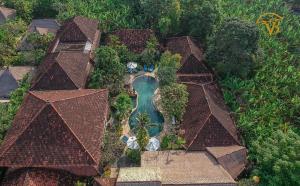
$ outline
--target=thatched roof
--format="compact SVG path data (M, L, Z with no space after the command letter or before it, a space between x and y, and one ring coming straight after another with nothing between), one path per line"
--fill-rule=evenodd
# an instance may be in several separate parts
M72 90L68 91L64 90L56 91L33 91L28 93L14 119L12 126L8 132L0 148L0 167L7 167L22 168L27 167L39 167L65 170L77 175L88 176L93 176L97 174L101 155L100 148L106 120L109 112L108 99L108 90L90 90L84 89L82 90Z
M7 7L0 6L0 24L2 24L9 19L14 19L16 15L16 10L9 8L5 8Z
M9 97L11 92L15 90L15 89L19 87L19 81L21 81L27 73L32 74L34 70L34 67L28 66L13 66L15 67L11 67L1 70L0 71L0 97L4 98L8 98Z
M229 173L235 180L242 172L244 170L247 163L247 150L245 147L241 146L233 145L235 146L217 147L207 147L206 149Z
M34 32L38 33L42 35L50 33L55 34L59 30L60 26L60 24L54 19L33 19L30 25L29 26L28 31L30 32Z
M229 186L236 185L235 182L227 171L219 164L206 152L201 152L169 151L161 151L153 152L147 151L142 154L141 163L141 168L153 168L151 167L159 168L161 173L161 181L162 185L220 185Z

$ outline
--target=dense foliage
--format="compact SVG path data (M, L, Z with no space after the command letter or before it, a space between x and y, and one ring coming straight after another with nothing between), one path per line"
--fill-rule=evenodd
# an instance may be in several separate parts
M92 71L91 79L89 85L90 88L108 88L113 95L117 95L123 88L124 80L123 80L125 73L125 68L124 64L121 63L118 54L112 47L106 46L102 46L96 51L95 68L93 72Z
M26 30L26 24L21 20L18 20L14 21L6 22L6 23L2 25L0 25L0 67L5 66L16 63L16 61L19 61L19 56L17 50L18 45L22 38L22 37Z
M174 116L177 121L181 121L183 116L185 112L187 101L188 103L188 94L186 86L182 84L177 84L175 83L168 86L165 86L161 89L162 103L163 110L167 113L170 118L173 116Z
M270 36L266 31L264 26L260 26L259 51L255 58L255 75L250 79L241 79L234 77L228 77L221 80L222 87L225 93L225 100L236 113L237 121L238 126L249 150L249 155L254 164L254 170L251 174L260 177L261 185L300 185L294 182L299 174L295 169L300 160L296 161L295 156L299 157L299 151L295 151L296 144L287 141L299 141L299 124L300 102L299 91L300 93L299 53L295 53L294 50L290 50L291 46L299 46L300 34L299 26L300 24L300 19L287 8L283 0L276 0L270 1L258 0L256 1L222 1L223 13L224 18L234 17L254 23L262 13L269 12L273 12L285 17L280 25L281 33L275 36ZM276 155L280 152L280 157Z
M149 138L148 128L154 126L154 124L151 124L150 116L146 113L139 113L137 117L137 121L138 121L136 128L137 139L138 145L139 143L140 150L145 150L145 148L149 141L150 136Z
M183 147L185 143L185 142L184 138L181 137L177 135L171 134L167 135L166 135L162 138L161 147L162 150L174 150L183 149Z
M250 73L254 65L254 54L256 53L258 46L259 32L257 26L253 23L240 20L236 18L232 18L224 20L217 30L215 36L211 42L209 48L208 54L208 59L210 63L220 75L234 75L240 77L247 77Z
M121 121L128 117L132 109L132 101L128 94L126 93L120 93L116 98L116 100L114 104L114 106L117 112L116 114L118 119Z
M181 58L179 54L175 54L173 55L168 51L163 53L160 59L157 74L159 81L160 86L164 86L169 85L176 82L177 77L176 76L177 69L179 68Z
M257 155L253 157L256 163L260 165L258 169L254 169L253 173L261 176L268 181L268 185L286 185L287 182L291 185L299 185L300 183L300 136L291 131L288 131L285 133L280 130L276 130L272 136L268 138L264 138L260 137L258 140L253 143L254 148Z
M125 146L125 145L120 139L121 136L120 135L118 131L118 126L113 126L115 127L108 127L105 132L102 145L101 147L101 151L102 153L100 162L102 167L115 163L116 159L117 161L119 157L120 158L123 153Z
M28 90L30 86L28 78L28 76L25 76L23 80L20 82L20 86L15 91L11 93L10 100L10 102L6 105L4 105L0 104L0 144L1 144L4 138L7 131L10 127L12 123L13 119L19 108L22 102L24 97Z
M141 151L138 149L127 149L126 151L126 155L129 159L130 161L136 165L139 165L141 160Z

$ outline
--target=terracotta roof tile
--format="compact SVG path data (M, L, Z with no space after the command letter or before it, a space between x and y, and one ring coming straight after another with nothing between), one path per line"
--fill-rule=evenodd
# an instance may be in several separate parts
M105 124L109 110L108 103L108 90L76 90L66 91L61 91L33 92L29 92L15 118L12 127L8 132L0 149L0 166L7 167L42 167L60 169L66 170L78 175L90 176L97 174L97 168L99 165L99 160L101 155L100 148Z
M170 38L167 40L166 49L173 53L177 53L181 55L182 59L181 60L181 66L178 71L178 73L189 74L205 73L210 72L209 68L208 67L205 63L203 59L203 50L198 47L190 36L184 36L182 37L176 37Z
M146 48L147 42L154 34L154 33L152 30L148 29L123 29L112 32L111 34L117 36L123 44L127 46L129 50L136 53L140 53Z
M206 149L218 162L219 163L229 172L234 179L238 177L245 168L245 167L247 163L247 151L245 147L241 146L233 145L235 146L217 147L207 147Z
M62 185L67 186L73 186L76 180L77 180L76 177L63 171L53 170L47 169L27 168L23 168L25 169L9 170L9 172L5 177L1 185L6 186L58 186Z
M203 150L207 147L212 146L221 146L238 145L239 143L237 132L234 122L230 116L228 110L225 105L221 96L215 84L198 85L194 84L186 84L188 88L189 98L185 113L183 118L183 122L181 128L185 130L186 146L188 150Z
M43 62L39 67L32 83L32 90L58 90L84 88L88 77L91 66L90 61L89 55L78 51L72 52L64 52L54 53L48 54L45 58Z

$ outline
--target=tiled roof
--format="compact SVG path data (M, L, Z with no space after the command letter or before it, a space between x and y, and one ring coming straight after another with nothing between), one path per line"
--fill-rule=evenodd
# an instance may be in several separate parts
M60 24L54 19L34 19L29 26L29 32L36 32L40 34L44 34L51 33L56 34L56 33L60 27Z
M127 46L129 50L136 53L140 53L146 48L147 42L154 34L154 33L152 30L148 29L123 29L112 32L111 35L117 36L123 44Z
M145 169L154 167L160 169L161 179L162 185L207 185L218 185L228 186L237 185L233 179L227 171L208 153L204 151L191 152L181 151L159 151L153 152L147 151L142 154L141 159L141 167Z
M203 150L207 147L216 146L223 146L238 145L240 144L238 138L237 131L234 123L224 102L221 94L216 84L208 84L202 85L190 84L186 84L189 92L189 97L181 128L185 131L186 147L189 150Z
M32 90L58 90L71 89L84 88L91 68L90 59L88 54L85 54L79 51L75 51L73 52L61 52L48 54L45 58L43 62L39 67L35 76L32 83Z
M79 16L77 16L65 22L62 27L58 34L59 37L61 42L84 42L88 41L93 42L98 30L98 26L99 22L97 20Z
M0 7L0 23L4 23L7 19L11 19L15 17L16 13L16 10L8 8L1 6Z
M25 75L29 73L33 73L34 69L34 67L26 66L16 66L14 67L10 67L7 69L0 70L0 97L8 98L12 91L19 87L18 83L24 78Z
M23 168L25 169L9 170L9 172L5 177L1 185L4 186L60 186L62 185L67 186L71 186L75 185L76 177L63 171L45 169L29 168Z
M177 53L181 55L182 59L181 60L181 66L178 71L178 73L189 74L207 73L210 72L210 71L205 63L203 59L203 52L195 43L191 37L187 36L182 36L184 37L176 37L170 38L167 40L166 49L173 53Z
M193 74L183 74L177 73L177 78L179 82L184 83L188 83L193 84L193 83L197 84L201 84L212 83L214 81L214 77L213 74L209 73Z
M238 177L245 168L245 167L247 163L247 150L245 147L241 146L233 145L235 146L217 147L207 147L206 149L229 173L234 179Z
M90 176L95 175L100 161L100 148L102 141L104 127L109 110L108 103L108 90L82 90L39 91L31 91L25 98L20 109L16 115L11 128L8 132L0 149L0 166L17 168L28 167L40 167L60 169L72 172L77 175Z

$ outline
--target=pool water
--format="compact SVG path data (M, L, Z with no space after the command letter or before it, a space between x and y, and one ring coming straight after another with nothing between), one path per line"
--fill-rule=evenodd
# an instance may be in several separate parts
M148 76L143 76L136 78L133 83L133 87L137 93L138 95L137 105L137 109L130 115L129 122L130 128L133 129L137 125L137 121L136 119L139 113L145 112L150 116L151 122L156 124L159 125L154 127L154 126L149 128L148 130L150 137L155 136L159 134L161 132L164 119L162 115L155 107L153 103L153 98L155 90L158 88L158 83L156 79L152 77Z

